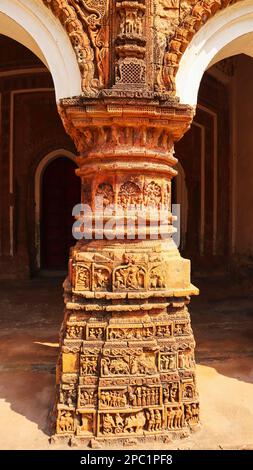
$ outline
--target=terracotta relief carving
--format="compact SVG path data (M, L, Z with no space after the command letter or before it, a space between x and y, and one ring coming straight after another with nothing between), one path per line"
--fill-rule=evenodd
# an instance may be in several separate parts
M147 423L148 423L147 427L147 431L152 432L157 431L161 431L163 428L163 420L162 411L161 411L157 409L153 410L154 409L150 409L147 413Z
M66 330L66 338L69 339L73 339L80 338L80 340L83 336L83 330L84 330L83 326L75 325L68 324Z
M75 265L75 277L74 284L76 292L85 290L89 291L94 290L100 291L98 290L106 290L110 289L111 285L111 270L107 266L94 264L90 266L87 266L79 263Z
M124 290L133 289L135 290L144 289L146 285L146 278L147 280L146 270L142 266L138 266L130 264L131 265L122 266L118 267L114 272L114 278L113 285L115 290Z
M130 328L125 325L120 328L118 327L109 327L108 330L108 340L129 339L134 340L132 339L142 340L149 339L154 336L155 332L154 326L153 325L149 327L145 326L145 327L141 325L142 326L132 327Z
M108 206L109 205L114 203L114 193L112 185L107 183L101 183L98 187L96 193L96 197L102 199L102 203L104 208Z
M162 202L162 191L160 186L154 181L152 181L147 184L146 185L144 189L144 202L147 206L151 206L158 207Z
M193 400L195 397L195 388L194 384L185 383L183 387L182 398L185 400Z
M124 388L123 390L119 389L112 390L106 389L102 390L100 390L100 395L99 406L101 409L104 408L122 408L126 407L127 403L127 399L126 394Z
M97 291L100 290L106 290L110 288L111 282L111 273L110 269L103 265L94 265L93 286L93 290Z
M181 429L183 426L184 414L183 407L181 406L172 406L174 407L169 407L167 408L166 419L166 428L169 429L174 430Z
M79 388L78 395L78 408L93 407L94 407L97 405L98 399L98 394L96 390L88 389L85 387L80 386Z
M98 358L95 356L91 356L81 355L80 358L80 374L81 376L92 375L96 375L98 372Z
M134 432L135 433L140 433L143 429L146 422L146 418L144 412L139 412L130 416L120 413L111 414L107 413L103 415L103 414L100 415L101 419L101 433L106 435L111 434L126 434Z
M199 419L199 407L198 403L194 403L190 404L186 404L185 407L185 420L188 424L193 425L197 423Z
M152 268L149 273L149 285L150 289L161 289L165 287L164 276L161 272L161 267L159 264L158 266L152 267Z
M162 75L161 72L158 79L158 90L166 89L174 94L175 94L175 77L178 70L180 61L183 54L194 35L207 21L213 15L220 10L239 0L188 0L184 1L181 1L182 6L176 26L169 36L167 36L167 41L163 57Z
M104 87L107 81L108 69L108 41L109 43L108 31L105 27L105 19L108 13L108 0L101 0L97 2L93 0L43 0L44 4L51 9L53 13L57 16L66 30L76 54L77 60L82 76L82 90L85 95L96 96L99 89Z
M74 384L67 385L63 384L61 387L60 394L60 403L69 407L74 407L76 406L77 396L77 392L76 388Z
M132 205L141 204L142 200L142 196L140 188L137 184L131 181L124 183L120 188L118 198L118 204L122 207L126 209L128 207Z
M180 369L183 368L189 369L195 365L194 359L191 351L187 352L180 352L178 358L178 366Z
M69 434L74 432L74 422L73 413L70 411L66 410L62 410L58 412L57 429L57 433L60 434Z
M163 100L175 96L175 78L182 55L196 32L205 24L207 20L222 9L240 0L118 0L114 2L107 0L102 0L98 2L94 0L42 0L45 5L50 8L56 17L60 20L68 35L76 55L82 78L82 89L85 96L99 96L99 91L103 90L102 95L120 97L134 95L138 89L138 97L154 97L154 92ZM114 46L112 51L109 47L110 44Z
M179 388L179 383L173 383L173 382L163 388L163 403L165 404L178 402L180 401Z
M79 436L86 435L93 435L96 431L96 424L94 420L94 414L90 413L86 413L82 412L80 416L80 419L81 423L77 430L77 435L81 435Z
M146 82L146 67L145 56L146 52L145 21L145 17L146 7L145 0L127 0L129 1L116 0L116 15L117 31L115 39L115 51L116 55L115 74L115 80L116 88L128 89L131 84L138 88L143 88Z
M177 360L176 355L172 354L161 354L159 364L160 362L160 370L163 371L176 370L177 368Z
M91 275L89 267L82 265L79 264L76 268L76 274L75 287L77 291L80 290L80 291L85 290L90 290L91 280Z
M186 335L191 333L190 327L188 323L183 320L181 321L176 321L174 327L174 335L177 336Z
M92 325L87 325L87 335L86 339L89 340L103 340L105 336L105 329L104 325L99 326L96 324Z

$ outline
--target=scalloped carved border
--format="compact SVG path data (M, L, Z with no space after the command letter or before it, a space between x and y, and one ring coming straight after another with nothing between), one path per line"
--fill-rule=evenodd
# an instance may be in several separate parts
M76 55L82 78L82 86L83 94L87 96L96 96L100 89L104 87L107 80L108 62L108 54L109 48L108 43L107 30L105 26L105 18L108 13L108 0L100 0L100 3L93 0L42 0L45 6L49 8L60 21L67 33L71 42Z
M193 37L204 24L219 11L231 5L240 1L241 0L191 0L191 9L186 12L181 18L175 32L172 36L167 38L167 46L164 55L163 63L162 82L160 89L161 91L163 89L170 92L175 95L176 88L175 83L175 79L179 66L181 58Z

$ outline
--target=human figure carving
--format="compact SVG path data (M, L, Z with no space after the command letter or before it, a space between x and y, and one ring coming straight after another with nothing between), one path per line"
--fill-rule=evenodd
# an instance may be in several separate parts
M109 434L113 433L115 427L115 423L113 417L108 413L104 416L103 421L103 433L105 434Z
M176 411L175 418L175 427L176 429L180 429L182 426L183 411L182 408L178 408Z
M168 428L170 429L174 429L174 420L176 412L175 409L171 408L169 408L167 412L168 416L167 415L168 421Z
M162 417L160 412L157 408L155 411L155 429L156 431L160 431L162 428Z
M168 387L165 387L163 390L163 400L164 404L168 404L169 402L170 397L170 393Z
M123 432L124 428L124 422L119 413L117 413L115 417L115 433L119 433Z
M61 414L59 421L59 427L61 432L63 433L72 432L73 430L73 419L71 413L68 411L63 411Z
M185 408L185 419L188 424L191 422L193 415L191 408L191 406L190 405L186 405Z
M110 374L110 370L109 367L110 361L107 359L102 359L101 363L102 365L102 369L103 375L108 375Z
M178 389L177 385L173 384L172 384L170 388L170 400L172 403L177 401L177 397Z
M149 405L151 404L151 392L149 388L147 388L146 395L146 404Z
M152 410L151 408L148 412L148 431L150 431L151 432L155 430L155 426L156 422L155 421L155 416L153 408Z
M135 393L134 394L133 389L132 387L128 387L128 391L129 403L133 406L137 406L137 397Z

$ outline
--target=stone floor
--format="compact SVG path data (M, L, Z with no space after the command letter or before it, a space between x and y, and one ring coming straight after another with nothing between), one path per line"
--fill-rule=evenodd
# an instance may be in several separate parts
M209 279L204 277L194 280L201 290L201 297L193 299L191 306L192 322L197 344L196 354L198 378L201 404L201 428L189 438L166 445L166 449L253 449L253 288L250 283L238 278L219 277ZM61 283L60 279L37 279L28 281L0 282L0 449L57 449L62 448L49 444L47 430L48 413L54 394L54 370L57 354L57 337L63 312ZM154 444L153 448L157 449L159 444Z

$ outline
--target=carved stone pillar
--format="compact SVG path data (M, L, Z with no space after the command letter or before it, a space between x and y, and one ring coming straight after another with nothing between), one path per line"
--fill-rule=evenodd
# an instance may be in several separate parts
M188 310L190 296L199 293L190 281L190 261L182 258L172 239L173 231L171 210L171 179L176 175L173 145L187 130L192 120L192 109L186 106L160 104L158 100L122 100L104 97L98 100L82 98L63 100L60 110L66 129L73 139L80 153L78 174L82 181L82 203L93 208L85 223L91 238L79 240L71 253L68 277L64 284L66 309L60 337L61 351L57 370L56 437L82 443L95 439L109 443L116 440L130 441L134 438L167 440L174 437L185 436L199 421L199 408L195 377L194 342ZM147 223L138 226L135 208L142 207L141 217L147 208ZM167 223L155 221L157 210L168 207ZM110 204L113 208L110 216L105 212ZM101 205L96 208L96 198L100 198ZM102 212L106 213L101 227Z

